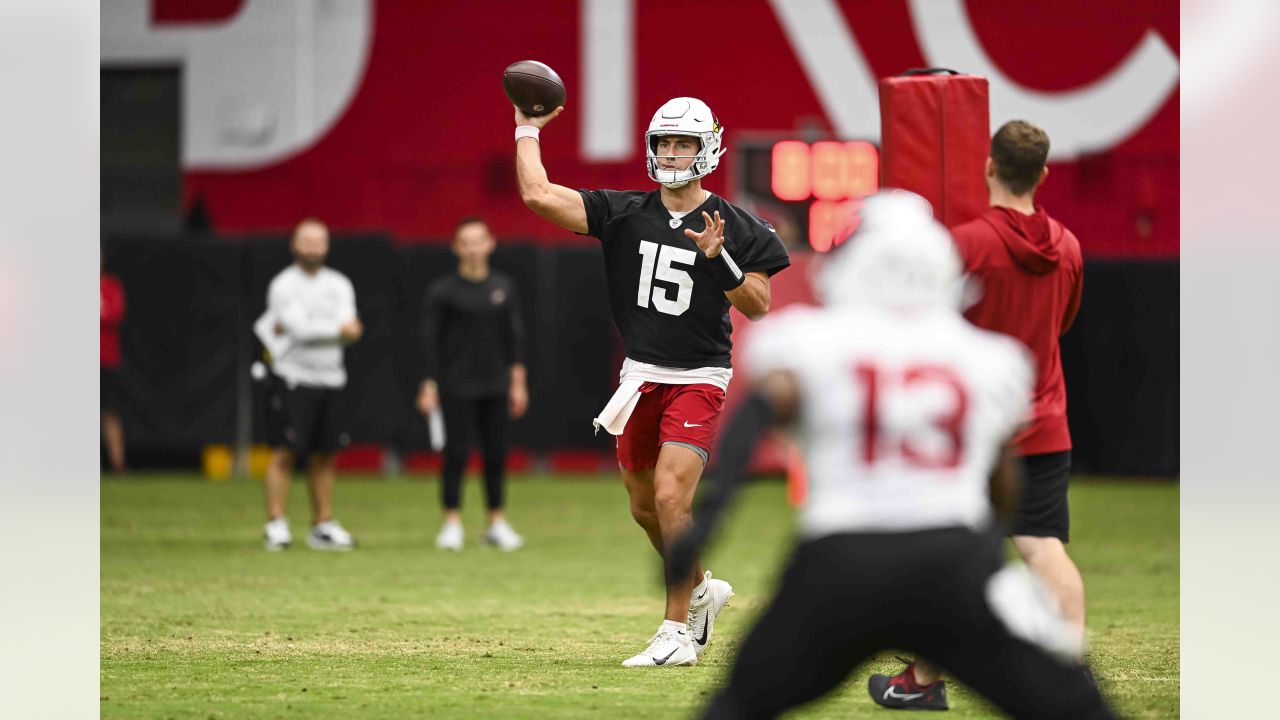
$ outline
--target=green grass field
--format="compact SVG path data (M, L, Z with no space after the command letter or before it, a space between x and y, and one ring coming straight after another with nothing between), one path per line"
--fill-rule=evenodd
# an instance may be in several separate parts
M528 549L507 555L481 545L481 496L471 480L465 496L468 547L460 554L442 553L431 545L439 522L435 481L341 480L337 490L338 516L362 544L355 553L320 553L302 545L307 517L305 487L296 482L291 503L296 546L287 552L270 554L261 549L261 487L253 482L208 483L190 476L143 476L101 484L101 710L109 718L519 718L691 716L725 675L737 644L765 603L789 544L792 517L780 483L759 483L746 493L706 565L733 583L738 597L717 623L715 642L697 667L650 670L622 669L619 661L641 648L660 620L661 596L657 559L628 514L625 494L616 479L519 478L510 484L511 520L528 540ZM1077 481L1072 491L1073 554L1082 569L1089 597L1091 660L1101 685L1126 717L1175 718L1179 711L1179 486L1171 483ZM855 673L839 692L792 715L797 718L897 718L874 705L865 693L866 672L899 668L888 653ZM949 718L998 717L978 697L953 684Z

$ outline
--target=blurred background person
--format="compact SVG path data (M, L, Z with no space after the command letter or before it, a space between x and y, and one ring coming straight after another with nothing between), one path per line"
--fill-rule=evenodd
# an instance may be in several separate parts
M323 221L307 217L296 226L290 247L296 261L274 277L269 286L266 312L258 326L268 326L275 341L265 344L271 350L273 390L268 401L268 438L272 453L266 476L265 492L268 521L264 529L267 550L282 550L293 542L285 512L292 471L298 458L306 458L313 524L306 540L309 547L322 550L351 550L356 542L332 515L335 452L347 443L337 398L347 381L342 347L360 340L364 329L357 315L354 288L345 274L324 266L329 247L329 232Z
M1021 475L1009 444L1027 412L1034 373L1027 350L1006 336L976 328L961 318L962 263L950 238L921 197L899 190L868 198L859 231L821 268L819 282L826 308L795 308L763 323L746 346L747 366L756 379L754 390L731 419L716 450L721 463L700 500L693 531L676 542L668 573L677 578L687 572L735 486L746 474L753 447L770 425L791 425L804 438L811 491L800 514L800 537L776 596L742 644L727 686L714 697L705 714L707 718L771 718L829 692L874 652L900 646L933 658L1016 718L1113 718L1096 688L1070 659L1074 637L1068 625L1037 599L1031 575L1020 569L1003 570L999 525L1013 520ZM946 692L940 689L920 708L947 709ZM887 685L886 697L928 695Z
M460 510L462 480L473 444L478 440L483 454L483 468L488 514L485 542L507 551L518 550L524 543L505 518L505 495L508 419L522 418L528 406L525 354L525 333L517 289L510 277L490 269L489 258L495 247L495 239L485 220L470 216L456 223L451 246L458 262L457 271L431 285L424 297L421 333L424 357L424 375L417 398L418 409L429 418L434 445L443 442L444 464L440 489L445 521L435 541L440 549L461 550L465 539ZM443 441L438 437L441 423L430 421L436 413L443 414Z
M113 472L120 473L126 470L124 433L119 411L121 388L120 376L122 361L120 330L125 316L126 300L122 284L116 276L105 272L100 254L100 406L102 433L106 447L109 466Z

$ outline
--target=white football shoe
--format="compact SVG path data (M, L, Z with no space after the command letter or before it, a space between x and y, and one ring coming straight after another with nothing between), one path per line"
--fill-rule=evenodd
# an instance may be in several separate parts
M640 653L622 662L623 667L667 667L697 664L698 657L690 638L686 632L669 627L664 623L650 640L650 646Z
M462 524L459 522L446 522L443 526L436 538L435 544L438 549L457 551L462 550L464 543L464 533Z
M354 549L355 542L351 534L347 531L335 520L330 520L312 527L307 539L308 547L318 550L341 551L348 551Z
M499 520L489 526L485 534L485 541L503 551L512 551L520 549L524 544L523 538L504 520Z
M279 551L288 548L292 542L292 537L287 519L280 517L267 522L264 526L264 534L265 548L269 551Z
M691 596L688 623L689 632L696 654L700 657L710 643L716 618L722 609L727 606L733 594L732 586L727 581L712 579L711 571L705 571L704 582L700 584L701 590L696 588Z

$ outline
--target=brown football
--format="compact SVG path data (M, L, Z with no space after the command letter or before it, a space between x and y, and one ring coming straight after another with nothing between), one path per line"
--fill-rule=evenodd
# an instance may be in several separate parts
M503 86L507 97L529 117L534 117L548 114L565 103L566 95L564 85L558 74L548 66L538 61L527 60L514 63L506 68L503 74Z

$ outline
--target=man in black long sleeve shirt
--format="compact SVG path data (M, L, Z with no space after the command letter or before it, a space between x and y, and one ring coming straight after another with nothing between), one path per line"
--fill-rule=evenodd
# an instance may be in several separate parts
M517 550L524 542L504 519L504 497L507 417L518 418L524 415L528 402L524 356L524 331L515 284L505 274L491 272L487 261L496 244L487 223L477 218L464 218L455 228L452 248L459 261L458 271L434 283L425 295L422 326L424 371L418 399L419 410L429 416L438 410L444 415L445 436L442 487L444 525L435 543L442 549L460 550L464 542L460 513L461 483L472 444L472 433L478 429L484 460L484 477L489 519L486 541L504 550Z

